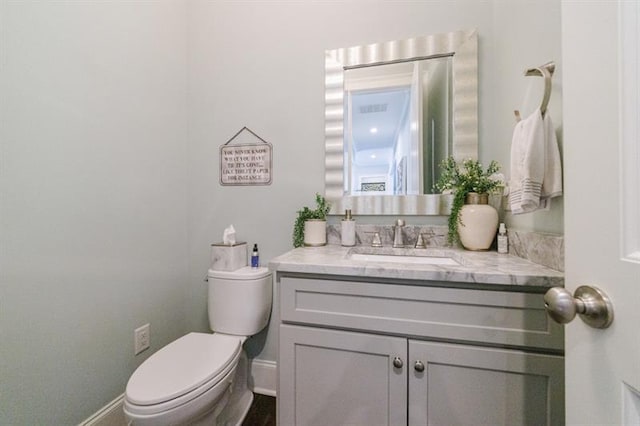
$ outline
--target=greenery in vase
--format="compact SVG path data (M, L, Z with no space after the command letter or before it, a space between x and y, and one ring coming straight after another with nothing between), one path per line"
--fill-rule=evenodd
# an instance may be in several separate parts
M293 247L300 247L304 245L304 222L311 219L325 220L331 206L322 195L316 192L316 208L312 210L306 206L297 212L298 214L294 223L293 236Z
M435 187L442 192L452 192L454 196L451 208L451 213L448 219L448 239L449 243L454 244L459 241L458 228L461 222L459 213L464 203L467 194L473 192L481 194L493 192L504 184L503 179L498 173L500 169L500 165L495 161L491 162L485 171L478 160L467 159L463 161L461 165L455 161L454 157L448 157L440 163L441 171L440 177Z

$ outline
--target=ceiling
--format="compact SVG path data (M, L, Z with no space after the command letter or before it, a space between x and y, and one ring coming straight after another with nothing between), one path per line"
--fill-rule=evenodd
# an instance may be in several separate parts
M352 127L352 141L354 161L361 165L373 165L383 163L388 163L394 147L399 129L409 108L410 92L410 86L403 86L372 90L351 91Z

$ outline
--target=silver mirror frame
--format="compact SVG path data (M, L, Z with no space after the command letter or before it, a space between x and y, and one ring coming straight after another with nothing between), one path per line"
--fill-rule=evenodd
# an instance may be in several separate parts
M470 30L439 34L401 40L329 50L325 51L325 196L332 206L330 214L341 214L346 208L350 208L353 214L366 215L420 215L449 214L439 209L433 210L434 195L398 195L344 196L344 154L343 141L344 125L343 121L344 107L344 69L445 56L453 56L453 156L458 160L469 158L478 159L478 53L477 30Z

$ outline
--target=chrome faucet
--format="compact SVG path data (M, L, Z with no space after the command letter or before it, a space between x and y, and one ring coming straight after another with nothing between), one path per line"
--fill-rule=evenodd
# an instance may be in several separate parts
M391 246L394 248L403 248L404 246L404 242L403 238L402 229L405 225L405 221L401 219L398 219L393 227L394 231L393 245Z

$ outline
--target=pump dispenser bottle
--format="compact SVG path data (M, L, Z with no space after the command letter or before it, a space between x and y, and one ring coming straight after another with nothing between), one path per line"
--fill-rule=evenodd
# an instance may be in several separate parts
M341 221L341 245L347 247L356 246L355 225L355 221L352 217L350 208L345 211L345 217Z
M508 238L505 225L504 223L500 223L499 228L497 240L497 249L498 253L503 254L509 253L508 252Z

